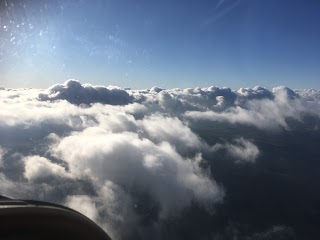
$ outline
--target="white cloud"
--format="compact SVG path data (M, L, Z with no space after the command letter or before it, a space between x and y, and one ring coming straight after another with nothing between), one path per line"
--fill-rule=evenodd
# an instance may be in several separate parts
M73 196L68 196L66 201L66 205L69 207L78 211L92 220L95 221L97 220L99 214L97 209L96 208L95 204L89 196L83 195L75 195Z
M189 118L198 119L221 122L225 122L233 124L238 124L251 125L264 130L272 130L283 129L290 130L290 126L288 125L287 120L289 118L302 122L302 116L305 114L314 114L313 110L308 108L305 102L299 98L297 96L292 90L280 87L281 88L274 89L274 99L269 99L268 97L260 99L255 98L249 101L241 101L241 106L236 106L228 108L224 111L220 112L210 111L190 111L185 113L185 116Z
M156 145L148 139L140 138L137 134L128 132L118 133L112 133L100 128L88 128L82 132L78 132L61 140L57 145L51 148L57 157L68 163L71 174L75 176L80 177L84 174L94 180L98 186L103 185L105 181L110 181L120 186L131 189L145 189L151 196L154 200L160 203L164 216L172 209L178 210L188 205L193 199L201 203L210 205L221 200L223 196L223 192L220 188L198 165L198 161L190 159L184 159L174 150L170 144L166 142Z
M212 150L215 151L222 149L226 150L227 154L228 154L234 158L238 163L245 162L253 163L259 157L260 153L259 148L254 144L250 141L247 140L243 138L239 138L234 140L234 143L217 144L212 147Z
M162 89L161 91L157 88L156 92L153 87L151 90L129 91L134 97L137 101L149 105L151 104L152 108L150 110L154 111L156 108L158 112L161 110L172 115L178 115L186 111L196 110L200 110L202 111L210 109L215 110L222 110L229 106L233 105L236 99L237 95L229 88L219 88L214 86L206 88L196 88L178 89L180 88L172 89ZM221 102L222 98L224 100L224 104L222 106Z
M99 220L100 225L103 227L112 239L126 239L132 237L132 233L136 231L139 226L139 220L144 216L140 216L134 211L139 207L145 203L137 201L135 201L131 198L130 194L125 192L121 187L107 180L99 190L97 199L95 198L101 218Z
M272 92L265 88L258 86L253 87L255 88L240 88L237 92L238 98L237 96L237 101L239 105L243 105L248 101L255 99L268 99L272 100L274 99L274 95Z
M184 123L176 117L164 117L161 115L153 115L149 117L146 117L142 120L139 123L144 131L147 133L148 138L155 142L155 143L168 142L172 145L176 147L179 152L186 153L189 151L198 151L207 146L204 142L202 142L196 134Z
M57 140L50 148L55 157L67 163L70 174L74 179L88 178L92 180L97 196L92 198L101 216L106 216L96 220L113 236L122 236L117 229L128 229L134 231L134 226L138 225L138 220L141 216L136 212L136 208L145 208L144 203L137 200L137 204L132 200L138 193L148 196L149 200L159 206L158 212L160 218L167 218L173 215L178 215L181 210L189 206L193 201L207 209L211 209L215 203L222 201L224 194L223 188L214 181L210 173L199 166L201 159L201 154L192 159L185 159L167 142L172 136L164 134L163 141L157 144L132 132L113 132L97 127L92 127ZM174 118L173 123L182 128L187 127ZM193 140L200 141L195 137ZM165 118L164 123L168 124Z
M51 87L44 92L39 94L39 100L44 101L66 100L71 103L76 104L90 104L98 102L101 103L115 105L125 105L132 102L133 98L124 90L122 90L117 87L93 86L89 84L82 84L78 81L74 80L69 80L62 84L57 84Z
M61 166L53 163L49 160L43 157L37 156L28 156L30 157L26 157L22 160L25 162L25 169L24 176L30 181L41 181L54 177L69 177L69 176L64 167Z
M69 81L63 84L58 84L46 90L30 89L2 89L0 96L0 128L2 135L0 139L0 167L1 193L18 198L30 198L65 203L93 219L106 229L108 233L120 239L124 238L141 227L144 231L147 226L141 226L141 222L152 217L155 224L180 213L194 203L207 209L222 201L224 194L223 183L217 183L209 170L200 166L219 155L216 151L221 150L236 161L253 163L261 154L259 147L252 141L240 136L231 142L217 143L225 137L205 124L202 135L194 130L194 122L199 125L207 123L198 121L189 121L202 119L215 122L237 125L240 129L242 125L252 126L264 131L291 130L290 118L304 125L304 116L313 116L319 123L320 111L320 95L318 90L308 90L294 91L284 87L279 87L270 91L262 87L242 88L237 91L217 87L185 89L162 89L155 87L149 90L124 90L114 87L108 87L85 85L75 81ZM212 147L202 138L203 134L210 137Z

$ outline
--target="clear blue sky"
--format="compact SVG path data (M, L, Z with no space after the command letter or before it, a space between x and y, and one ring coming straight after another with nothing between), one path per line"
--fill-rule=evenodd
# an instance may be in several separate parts
M0 2L0 85L8 87L47 87L54 83L62 82L70 78L77 79L84 83L107 85L117 85L122 87L143 88L155 86L165 87L226 86L233 88L261 85L268 87L286 85L292 88L320 88L320 1L292 0L159 0L47 0L8 0Z

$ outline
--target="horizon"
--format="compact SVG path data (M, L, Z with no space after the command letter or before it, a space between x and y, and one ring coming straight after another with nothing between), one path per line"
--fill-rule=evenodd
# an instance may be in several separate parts
M242 86L237 88L233 88L228 86L220 86L214 85L187 87L177 87L165 88L160 85L161 86L157 86L155 85L150 87L140 88L133 88L129 86L121 87L122 86L113 85L93 84L89 82L83 82L77 79L72 79L72 78L64 81L58 82L52 84L42 88L32 87L7 87L0 85L0 88L7 89L17 89L15 90L22 89L28 89L43 90L47 90L56 85L66 84L69 81L74 81L78 82L82 85L87 85L93 87L117 88L127 91L151 90L153 88L160 88L161 90L186 89L197 89L195 88L206 89L212 87L216 87L222 89L229 89L232 91L237 91L241 89L253 89L259 87L272 91L274 89L281 87L287 88L294 91L305 90L314 90L319 91L320 89L316 88L291 88L290 86L284 85L277 85L269 87L264 86L260 85L248 86Z

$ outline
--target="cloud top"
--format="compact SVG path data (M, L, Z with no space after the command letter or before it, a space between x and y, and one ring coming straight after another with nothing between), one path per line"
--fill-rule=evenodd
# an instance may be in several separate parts
M57 145L52 148L57 157L68 163L71 174L80 178L83 174L94 180L98 186L102 186L107 180L125 188L144 189L154 200L160 204L162 214L167 214L174 209L179 209L189 205L193 199L198 201L203 204L216 202L222 200L223 196L223 190L197 165L201 158L199 155L194 159L183 159L173 148L167 141L157 145L145 138L140 138L137 134L125 132L121 133L111 133L99 128L88 128L82 132L76 133L68 137L61 139Z
M76 80L69 80L62 84L57 84L49 88L44 92L39 94L39 100L43 101L47 101L66 100L71 103L79 105L84 104L100 103L114 105L125 105L131 103L132 99L126 91L119 88L111 87L97 86L93 86L89 84L82 84Z

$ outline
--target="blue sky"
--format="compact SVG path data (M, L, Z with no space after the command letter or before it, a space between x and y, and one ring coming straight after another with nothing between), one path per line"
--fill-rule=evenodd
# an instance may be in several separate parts
M83 82L102 85L116 85L121 87L146 88L157 86L166 88L206 86L251 87L257 85L268 87L286 85L292 88L320 88L320 1L274 0L212 0L208 1L184 0L168 1L136 0L118 1L114 0L20 1L7 0L0 3L0 85L7 87L39 87L44 88L70 78L77 79Z

